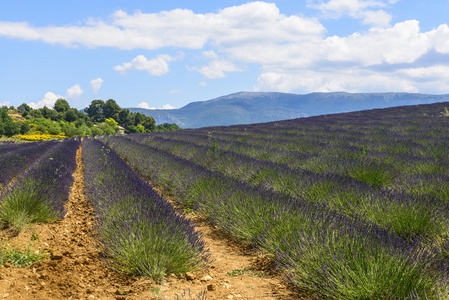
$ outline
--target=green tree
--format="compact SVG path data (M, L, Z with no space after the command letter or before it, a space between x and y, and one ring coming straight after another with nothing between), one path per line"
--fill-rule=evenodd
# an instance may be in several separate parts
M64 119L69 122L73 122L76 121L78 117L77 110L72 108L69 108L65 113L65 117Z
M144 126L146 132L152 132L156 131L156 126L154 118L149 116L145 116L145 119L142 125Z
M146 116L145 115L140 113L141 112L136 112L134 117L134 124L132 125L137 126L138 124L142 124L145 122L145 118Z
M64 99L57 99L55 103L53 108L58 112L65 112L69 110L70 108L70 106L68 102Z
M58 112L55 110L51 109L46 106L42 107L44 108L39 109L41 112L43 117L47 119L56 120L58 116Z
M113 128L114 132L117 133L119 132L118 124L113 118L109 118L105 120L105 123L108 125L112 128Z
M110 125L105 123L105 124L100 125L99 128L102 130L103 134L107 134L107 135L116 133L115 129L110 126Z
M132 133L145 133L145 131L146 131L144 126L140 124L136 125L138 126L130 125L130 126L126 128L125 133L129 134Z
M171 131L180 130L181 128L175 123L162 123L164 124L157 125L157 131Z
M25 122L21 124L20 130L20 134L26 134L30 131L30 127L28 123Z
M134 114L130 113L128 109L122 109L119 113L119 124L124 127L126 128L134 124Z
M90 126L91 134L95 136L96 135L103 135L103 131L99 128L95 126L91 127Z
M33 110L29 112L29 116L30 116L34 118L43 118L42 112L39 110Z
M100 100L93 100L89 106L89 107L86 108L85 111L90 119L95 122L102 122L104 119L103 109L105 105L104 101Z
M1 108L0 111L0 136L3 135L10 137L16 134L20 134L20 123L18 122L14 122L10 116L9 115L6 109Z
M119 114L121 110L120 106L117 104L115 100L111 99L107 100L103 107L103 116L105 119L110 118L112 118L116 120L117 122L119 119Z
M20 105L17 109L20 114L24 117L26 117L28 114L32 109L28 104L24 103Z

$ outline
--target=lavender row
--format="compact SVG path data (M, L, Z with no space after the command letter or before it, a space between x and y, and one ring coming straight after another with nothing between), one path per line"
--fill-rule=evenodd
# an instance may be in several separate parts
M304 169L320 173L348 175L353 178L385 189L411 193L417 195L432 194L445 201L449 200L448 195L447 175L449 174L449 163L447 159L449 152L449 140L447 118L438 115L443 106L430 105L419 108L400 108L377 110L373 112L353 113L295 120L275 123L236 126L223 128L219 127L185 131L177 133L158 133L150 136L176 140L181 143L188 142L212 148L214 143L218 144L218 149L233 152L256 159L282 164L294 169ZM398 111L403 113L395 116Z
M2 186L6 186L12 179L20 174L28 167L38 160L40 156L54 146L56 142L40 142L21 144L13 144L0 148L0 191L2 188Z
M257 186L280 193L296 199L303 199L309 202L318 203L324 202L332 208L341 211L350 216L363 215L369 220L384 227L388 227L404 237L411 238L418 236L434 240L446 234L446 229L449 225L449 203L443 202L433 195L417 196L392 191L380 190L365 182L353 180L352 177L338 174L320 174L306 170L293 170L283 165L275 164L246 157L233 152L225 151L214 151L209 148L185 142L181 143L175 140L168 140L157 137L149 137L142 139L141 135L132 135L127 138L140 140L145 145L166 151L174 155L188 160L207 169L220 173L253 186Z
M93 204L96 213L98 240L100 246L105 252L109 262L113 268L132 274L148 276L158 281L171 273L183 273L203 267L207 262L208 253L201 236L194 228L193 224L184 217L177 214L172 206L164 200L160 196L148 183L144 181L110 148L98 140L86 139L83 143L83 157L85 168L86 196Z
M400 154L390 153L385 150L381 152L367 150L363 147L357 147L357 155L349 154L351 149L345 152L330 155L310 154L297 151L279 151L266 147L243 146L238 142L227 142L228 146L223 146L222 140L206 138L200 139L191 139L189 135L180 132L178 136L156 135L136 135L132 137L140 142L146 143L169 150L170 152L190 155L182 149L193 148L195 144L203 148L206 147L212 151L216 147L218 151L229 153L233 152L241 156L272 163L280 164L295 170L307 170L322 174L336 174L350 177L355 180L365 182L377 188L409 193L419 196L431 194L445 202L449 201L449 187L447 177L449 173L449 161L410 154ZM439 149L449 149L449 137L440 137L427 147L435 152ZM408 147L408 144L401 144L401 147ZM442 140L439 144L435 141Z
M293 200L283 195L247 185L233 179L211 171L163 151L134 142L122 137L108 137L108 143L142 175L170 189L184 205L191 205L205 215L215 224L230 234L237 238L246 240L276 256L279 266L287 272L291 281L295 286L308 289L313 293L334 299L371 298L370 296L400 298L409 297L414 293L420 296L437 294L448 289L443 282L446 271L445 265L441 263L439 252L432 250L424 250L421 243L414 241L407 241L388 230L358 218L349 218L330 209L323 204L313 204L299 199ZM365 283L371 280L378 283L365 288ZM365 254L356 259L352 257L360 251ZM326 269L315 269L319 266L326 266ZM347 282L350 275L353 282ZM399 281L404 284L397 287Z
M446 104L438 104L436 105L419 106L408 108L395 108L324 116L271 123L207 128L196 130L191 130L190 134L202 135L204 138L207 134L213 138L227 139L231 141L243 141L253 144L268 145L278 150L287 147L297 147L301 150L301 145L306 145L314 151L322 152L321 146L330 145L329 149L334 149L354 142L359 143L375 144L380 141L380 146L385 139L393 141L396 146L400 146L407 140L416 141L415 145L421 150L432 150L428 145L433 139L447 135L447 117L443 117L439 114L443 111ZM328 138L332 138L332 146L328 142ZM407 150L407 147L397 150Z
M66 214L64 205L67 200L73 180L72 174L76 168L76 152L81 142L72 139L63 141L49 142L51 148L41 156L37 162L30 168L1 195L0 219L4 225L13 227L18 230L28 223L53 221L62 217Z

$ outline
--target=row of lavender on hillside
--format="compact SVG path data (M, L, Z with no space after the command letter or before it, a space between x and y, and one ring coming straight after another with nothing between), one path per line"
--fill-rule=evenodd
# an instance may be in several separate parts
M338 174L323 174L301 169L291 169L286 166L258 160L229 151L215 151L207 147L196 145L192 143L175 141L158 137L149 137L142 139L143 135L131 135L127 138L138 140L145 145L169 152L174 155L188 160L196 164L253 186L258 186L296 198L301 198L314 203L326 202L331 208L343 211L349 216L358 215L364 215L366 219L394 231L407 238L426 237L433 241L446 234L446 230L449 226L449 209L448 204L431 195L423 196L408 195L403 193L384 190L363 181L354 180L351 176ZM366 172L370 171L367 167Z
M86 139L83 143L83 156L85 168L86 196L92 202L96 213L97 223L97 236L99 245L105 252L112 267L130 274L149 276L155 280L159 280L173 273L183 273L201 268L207 264L208 253L200 233L196 232L192 223L182 216L175 212L174 208L157 193L148 183L143 180L110 148L98 140Z
M0 190L8 185L9 182L35 163L43 153L44 153L57 143L53 141L51 142L37 142L21 144L9 144L0 147Z
M50 146L50 149L40 156L39 160L30 168L1 195L0 219L4 226L12 226L15 230L19 231L28 223L53 221L63 217L66 211L64 205L68 199L70 188L73 182L73 177L72 175L76 168L76 152L79 147L80 142L73 139L61 141L47 142Z
M209 218L209 220L236 238L245 240L275 256L279 267L287 272L293 285L308 290L316 296L335 299L373 299L422 297L438 297L438 294L447 292L448 288L445 283L446 266L442 258L442 253L436 249L423 247L423 243L404 239L385 229L356 216L350 218L329 208L323 203L315 204L299 199L292 199L284 195L258 187L253 187L175 156L167 152L140 144L123 137L108 137L106 142L140 173L173 192L182 204L189 205ZM360 251L364 255L357 255Z

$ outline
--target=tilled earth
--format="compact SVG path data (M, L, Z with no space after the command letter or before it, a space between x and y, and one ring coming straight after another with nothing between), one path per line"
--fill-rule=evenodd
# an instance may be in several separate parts
M205 295L207 299L302 299L299 295L291 293L286 287L282 275L271 273L270 260L253 250L234 242L204 220L199 216L193 214L188 216L197 224L197 230L201 231L211 253L211 263L208 268L197 272L170 276L161 283L157 283L147 278L137 277L118 273L108 267L99 249L95 247L94 212L84 195L84 173L80 149L77 155L77 169L74 174L74 181L67 206L67 213L63 220L50 224L36 224L22 231L18 236L13 236L9 230L0 231L0 239L3 245L24 250L28 247L33 251L43 251L48 253L48 257L25 268L18 268L8 263L0 267L0 299L197 299L198 296Z

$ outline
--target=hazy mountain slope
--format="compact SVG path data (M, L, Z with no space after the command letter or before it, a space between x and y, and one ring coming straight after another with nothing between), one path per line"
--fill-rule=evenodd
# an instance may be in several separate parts
M175 123L184 128L195 128L209 126L214 126L257 123L318 115L362 110L378 108L449 101L449 95L433 95L402 93L347 93L343 92L327 93L313 93L304 95L268 92L240 92L206 101L193 102L179 109L169 110L152 110L137 108L128 108L132 112L139 112L155 118L157 124L166 123Z

